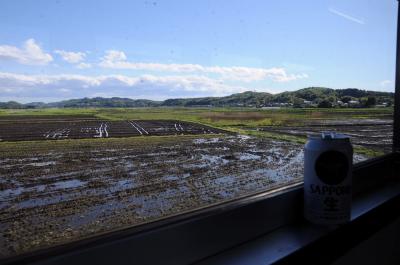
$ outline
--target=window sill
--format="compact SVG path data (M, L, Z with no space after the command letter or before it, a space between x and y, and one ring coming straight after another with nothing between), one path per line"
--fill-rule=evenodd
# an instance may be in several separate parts
M321 227L304 222L288 225L244 244L204 260L195 264L204 265L208 265L229 264L233 265L252 264L257 265L274 263L279 264L291 264L291 260L297 264L326 264L331 262L343 255L346 251L355 246L367 237L376 232L381 228L395 219L389 217L399 217L400 213L398 207L400 200L400 182L396 181L394 182L388 182L385 186L358 197L353 201L352 214L352 220L349 224L342 227ZM338 247L329 253L322 253L320 249L324 249L324 241L336 242L345 242L337 240L338 236L351 241L343 244L342 248ZM385 213L384 218L380 218L379 222L375 221L373 226L367 224L378 214L372 212L379 210L379 214L387 210L380 207L393 208L396 204L396 212L395 216ZM350 233L343 234L342 230L349 230L351 226L357 226L364 231L358 231L353 229Z

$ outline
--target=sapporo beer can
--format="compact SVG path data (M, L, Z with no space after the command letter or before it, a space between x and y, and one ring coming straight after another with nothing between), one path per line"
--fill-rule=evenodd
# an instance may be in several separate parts
M304 214L306 219L315 224L328 225L336 225L345 223L349 221L351 216L352 178L353 149L349 137L342 134L330 133L323 133L319 136L309 137L305 146L304 157Z

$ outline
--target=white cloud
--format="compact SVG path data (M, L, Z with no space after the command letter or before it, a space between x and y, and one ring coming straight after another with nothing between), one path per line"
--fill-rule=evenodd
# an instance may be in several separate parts
M43 51L40 46L36 43L34 39L29 39L24 42L22 49L17 47L8 45L0 45L0 60L13 60L19 63L29 65L45 65L54 60L51 55Z
M339 11L333 8L329 8L328 10L332 13L348 20L359 24L363 25L365 24L364 20L357 18L354 17Z
M62 88L61 87L58 91L65 93L67 93L71 91L70 89Z
M119 61L123 61L127 59L127 58L124 52L115 50L108 50L107 52L106 50L106 55L102 58L104 62L105 61L110 62Z
M203 67L202 72L219 74L223 79L234 80L242 81L247 82L257 81L266 79L270 79L276 82L286 82L295 80L299 79L308 78L308 74L288 74L284 68L261 68L239 67Z
M37 98L66 98L65 94L68 93L68 98L77 97L81 98L86 96L90 97L103 93L114 96L156 99L162 99L174 97L181 97L204 96L209 95L214 96L218 96L245 91L250 89L244 87L228 85L221 81L204 76L193 76L189 75L181 76L161 76L145 75L138 77L133 77L122 75L109 75L95 76L73 75L26 75L0 72L0 100L4 100L21 97L25 98L29 98L33 101Z
M109 50L104 57L101 58L100 66L105 68L139 70L156 71L165 72L188 73L217 74L221 79L248 82L270 79L276 82L286 82L304 78L308 78L308 74L288 74L284 68L264 68L242 67L237 66L229 67L211 66L213 67L204 66L197 64L173 64L151 63L132 62L128 61L126 56L123 51Z
M81 62L85 59L86 53L82 52L72 52L61 50L55 50L54 52L62 57L63 60L69 63L73 64Z
M92 65L88 63L82 63L84 62L80 63L76 66L78 69L85 69L93 67L92 66Z
M393 84L393 81L391 80L384 80L380 82L380 86L384 87L388 87Z

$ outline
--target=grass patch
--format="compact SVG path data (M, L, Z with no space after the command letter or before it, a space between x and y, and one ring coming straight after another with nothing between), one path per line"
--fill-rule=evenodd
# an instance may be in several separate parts
M87 116L93 116L100 110L98 109L94 109L86 108L82 109L62 108L49 108L47 109L18 109L4 110L0 111L0 116L54 116L65 115L82 116L80 115Z
M379 151L368 148L361 146L353 145L354 153L366 156L366 157L371 158L381 156L385 154L383 151Z
M306 138L302 137L288 135L270 132L253 130L250 130L238 128L229 128L228 127L229 131L247 135L264 138L267 138L280 141L287 141L300 144L305 144L307 140Z

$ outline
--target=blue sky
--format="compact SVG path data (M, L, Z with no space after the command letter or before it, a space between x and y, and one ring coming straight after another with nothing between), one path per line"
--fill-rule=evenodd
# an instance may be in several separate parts
M51 101L70 98L102 96L108 97L115 96L135 98L163 99L177 97L220 96L249 90L275 93L303 88L309 86L323 86L335 88L353 87L371 90L394 91L394 83L397 0L339 0L335 1L313 0L269 1L261 0L197 1L193 0L113 1L39 1L2 0L0 4L0 101L15 100L22 102L39 101Z

